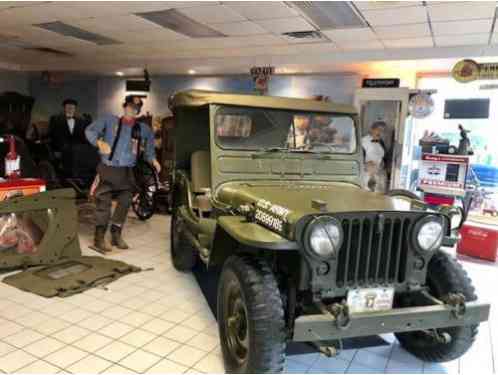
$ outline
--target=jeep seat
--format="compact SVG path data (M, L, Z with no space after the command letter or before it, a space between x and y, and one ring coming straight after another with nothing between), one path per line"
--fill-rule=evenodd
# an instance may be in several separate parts
M202 217L202 212L207 212L211 211L211 207L209 198L206 194L206 189L211 189L211 173L210 154L208 151L200 150L192 153L191 160L191 188L193 195L192 199L194 208L199 210Z

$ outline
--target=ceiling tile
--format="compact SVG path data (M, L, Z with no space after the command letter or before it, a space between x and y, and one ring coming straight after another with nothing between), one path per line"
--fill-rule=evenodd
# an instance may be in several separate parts
M342 50L380 50L384 49L384 45L378 40L367 40L363 41L359 41L355 43L338 43L338 47Z
M382 41L386 48L414 48L433 47L433 41L431 37L423 37L419 38L414 38L394 39L382 40Z
M375 32L379 38L384 39L392 39L413 38L417 38L429 36L431 35L429 25L426 21L426 23L410 24L405 25L385 26L378 26L374 28Z
M492 19L479 19L475 20L456 21L442 22L432 22L433 31L435 35L453 35L479 33L488 33L491 31L492 23Z
M373 10L366 10L361 12L371 26L376 26L397 25L402 24L423 23L427 21L427 16L425 7L421 6L417 6L413 7L408 7Z
M401 7L414 6L421 6L423 2L419 1L353 1L354 4L358 9L362 10L381 9Z
M206 5L208 6L201 6L185 8L179 9L179 12L192 19L198 22L203 23L226 23L242 21L246 20L245 18L230 8L226 6L222 5L217 5L213 6Z
M234 36L251 35L264 34L268 32L265 29L259 25L253 22L249 21L242 21L240 22L227 23L219 24L208 24L209 27L222 33L229 36Z
M489 33L484 34L476 34L454 35L445 35L435 36L435 40L436 46L452 46L475 45L484 45L488 44Z
M377 38L373 31L369 28L359 28L357 29L347 29L327 30L322 31L322 33L329 37L332 41L337 42L352 42L372 40L378 39Z
M283 2L277 1L265 1L251 2L243 1L241 2L237 1L223 2L223 4L250 20L260 20L278 18L289 18L298 16L299 14L296 10L287 5Z
M475 1L471 2L443 2L436 4L428 3L427 8L432 22L458 20L475 19L494 18L496 6L496 2L492 1Z
M276 34L280 34L289 32L304 31L314 30L314 27L307 22L304 18L300 17L294 17L292 18L286 18L267 20L260 20L256 22L266 30Z

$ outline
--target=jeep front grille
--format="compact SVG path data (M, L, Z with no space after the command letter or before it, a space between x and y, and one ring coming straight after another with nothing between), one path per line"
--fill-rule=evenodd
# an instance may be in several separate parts
M406 269L409 246L408 242L411 219L397 215L381 214L374 214L359 218L345 218L341 220L344 233L344 241L339 254L336 283L338 287L362 287L379 284L400 284L406 281Z

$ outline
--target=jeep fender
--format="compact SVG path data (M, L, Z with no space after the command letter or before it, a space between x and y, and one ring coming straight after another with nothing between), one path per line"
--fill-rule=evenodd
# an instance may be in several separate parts
M296 242L290 241L256 223L247 221L246 217L242 216L219 216L215 232L210 260L210 264L221 264L229 256L234 253L244 249L267 250L281 251L294 250L298 250L299 246Z

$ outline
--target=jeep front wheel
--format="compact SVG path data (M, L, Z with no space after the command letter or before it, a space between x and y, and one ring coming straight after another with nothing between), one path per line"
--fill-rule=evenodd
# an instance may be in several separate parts
M172 262L176 270L184 272L192 270L196 263L197 257L196 249L194 247L185 236L183 229L183 225L179 220L176 212L173 212L171 219L170 236L170 250Z
M395 334L402 347L410 353L423 360L429 362L447 362L458 358L468 351L473 342L478 330L478 325L469 325L432 330L432 332L423 332L419 331L399 333ZM477 299L474 288L469 277L460 264L454 259L448 255L442 252L438 252L431 260L428 267L427 280L429 291L436 298L443 300L451 293L460 293L464 295L466 301L473 301ZM412 304L406 305L402 307L407 307Z
M226 373L282 373L285 359L286 338L285 331L284 314L281 295L272 271L264 260L245 257L231 256L224 264L220 278L218 289L217 314L220 338Z

